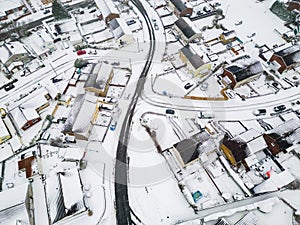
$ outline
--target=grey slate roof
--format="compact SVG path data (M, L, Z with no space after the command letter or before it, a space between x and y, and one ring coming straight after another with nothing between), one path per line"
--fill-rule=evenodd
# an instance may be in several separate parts
M287 66L289 66L300 61L300 45L294 45L289 47L288 47L284 49L274 53L274 54L279 56L282 57Z
M205 64L201 57L197 54L195 54L193 53L188 45L184 46L181 50L181 51L187 58L193 66L196 70L197 69L203 65Z
M175 23L176 26L181 30L185 37L189 39L190 38L197 33L192 29L192 28L183 18L179 18Z
M181 12L186 9L187 9L187 6L180 0L170 0L170 1L176 8L179 12Z
M230 66L224 69L230 72L234 75L237 82L239 82L243 80L263 72L263 68L260 62L259 61L255 61L250 64L245 66L235 65Z

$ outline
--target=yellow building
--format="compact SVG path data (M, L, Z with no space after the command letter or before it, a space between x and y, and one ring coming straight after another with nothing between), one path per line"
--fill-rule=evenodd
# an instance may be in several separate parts
M202 58L202 57L197 54L187 45L181 49L179 55L179 56L183 63L185 63L189 72L194 75L194 77L200 76L201 77L209 74L211 70L211 64L209 63L205 63Z
M3 120L1 118L0 120L0 144L1 144L10 139L11 137L11 136Z

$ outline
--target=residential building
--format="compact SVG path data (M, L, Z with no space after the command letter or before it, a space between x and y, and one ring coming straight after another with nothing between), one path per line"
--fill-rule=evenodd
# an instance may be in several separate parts
M119 11L115 5L112 0L95 0L95 2L97 6L101 12L101 19L102 19L107 23L108 23L114 19L120 17Z
M23 44L17 41L13 42L5 43L0 47L0 53L1 51L0 58L0 62L4 68L5 67L9 72L14 72L16 68L17 69L23 68L22 67L25 62L28 62L31 56Z
M39 30L39 31L32 34L27 40L27 44L33 51L36 55L38 57L41 59L42 59L48 56L49 54L49 52L56 50L56 48L53 42L53 40L50 34L44 29L43 30Z
M76 213L84 212L86 208L84 204L82 187L81 180L78 170L75 168L71 168L65 170L59 171L55 174L51 176L47 176L46 183L45 187L46 189L47 202L49 206L49 211L50 223L53 224L63 219ZM70 191L70 186L71 188L72 191Z
M180 38L187 44L194 41L199 41L202 35L199 31L197 31L195 27L192 27L192 22L189 18L183 17L177 20L174 25L175 28L179 34Z
M204 76L209 74L211 70L211 65L210 63L206 63L203 61L203 57L199 56L189 45L187 45L180 49L179 58L186 64L188 71L196 77L197 76Z
M292 11L296 9L297 10L299 10L300 8L300 2L298 1L290 1L287 3L288 5L287 9L290 11Z
M14 104L9 105L8 110L14 120L19 128L25 131L27 129L35 124L41 120L41 118L39 114L42 110L49 106L49 103L47 99L46 100L47 94L45 93L45 89L41 89L37 93L24 97L21 101Z
M20 12L22 12L23 9L26 9L24 3L20 0L1 0L0 3L0 21L8 19L9 15Z
M132 43L135 41L133 36L132 32L126 23L124 19L118 18L114 18L116 19L111 20L109 24L110 30L111 30L113 34L115 39L120 46L127 45Z
M11 138L11 135L7 127L2 119L0 117L0 145Z
M219 38L220 38L221 41L224 45L232 42L236 40L237 38L236 32L233 30L229 30L231 31L225 31L221 34Z
M94 64L91 74L88 75L88 79L86 81L84 85L84 89L87 91L94 93L98 96L100 96L105 97L107 93L109 86L114 74L113 72L113 68L111 65L104 63L97 63L99 64Z
M26 130L41 120L41 118L35 109L31 108L25 109L27 108L17 107L11 111L10 112L11 115L19 128L25 131Z
M193 11L193 7L187 3L186 4L181 1L183 0L169 0L168 2L168 6L172 9L173 13L178 17L190 17L192 15Z
M283 124L283 125L277 127L265 134L263 136L268 146L268 148L273 155L277 155L279 153L283 151L285 151L295 143L300 141L300 123L298 120L292 119Z
M64 125L62 132L69 135L75 136L76 139L84 140L88 140L94 123L96 120L99 111L98 108L97 102L97 98L96 96L85 93L86 94L81 94L77 96L74 102L73 107Z
M251 155L263 150L263 149L267 148L267 145L263 137L260 133L253 129L251 129L237 136L232 138L227 134L225 134L224 138L220 147L226 157L230 162L231 164L235 165L242 162Z
M236 63L225 67L222 76L223 77L222 81L224 85L228 86L233 89L238 87L244 84L249 82L250 80L255 78L262 74L264 70L260 62L256 60L252 61L246 60L241 60L243 61L239 61Z
M276 52L274 52L269 61L272 63L275 63L276 66L277 64L278 72L281 74L285 71L296 67L300 65L300 45L293 45L291 46Z

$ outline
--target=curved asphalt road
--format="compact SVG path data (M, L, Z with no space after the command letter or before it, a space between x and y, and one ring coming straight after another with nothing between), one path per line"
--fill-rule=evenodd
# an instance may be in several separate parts
M149 71L152 61L154 53L155 47L155 39L154 30L152 26L149 18L146 11L143 6L139 0L132 0L132 2L138 9L143 16L147 24L148 30L150 37L150 48L145 65L138 81L134 95L129 106L121 129L117 151L116 155L115 172L115 199L116 215L117 223L120 225L132 224L129 202L128 197L128 189L127 185L128 175L127 147L129 139L130 133L130 127L135 108L139 97L144 87L145 79Z

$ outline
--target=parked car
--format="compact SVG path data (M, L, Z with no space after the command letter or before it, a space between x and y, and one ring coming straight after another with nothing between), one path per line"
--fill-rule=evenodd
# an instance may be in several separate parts
M257 116L266 115L266 109L257 109L253 111L253 115Z
M235 22L235 25L238 26L242 24L243 23L240 19L239 21Z
M254 37L256 34L257 33L250 33L252 34L248 34L247 37L250 38Z
M194 85L190 83L186 83L188 84L185 84L184 88L187 90L188 89L192 87Z
M89 13L92 13L96 12L96 9L92 9Z
M167 72L172 70L173 68L170 66L165 66L163 69L164 72Z
M126 22L126 23L128 26L136 23L136 21L132 19L127 21Z
M77 53L77 55L82 55L86 54L86 51L84 50L78 50Z
M286 108L286 106L284 105L280 105L275 107L274 106L274 110L273 108L274 112L281 112L285 110Z
M47 9L42 13L47 14L51 12L49 11L51 10Z
M155 22L154 26L155 30L159 30L159 27Z
M169 114L174 115L175 113L176 112L172 109L166 109L166 114Z

